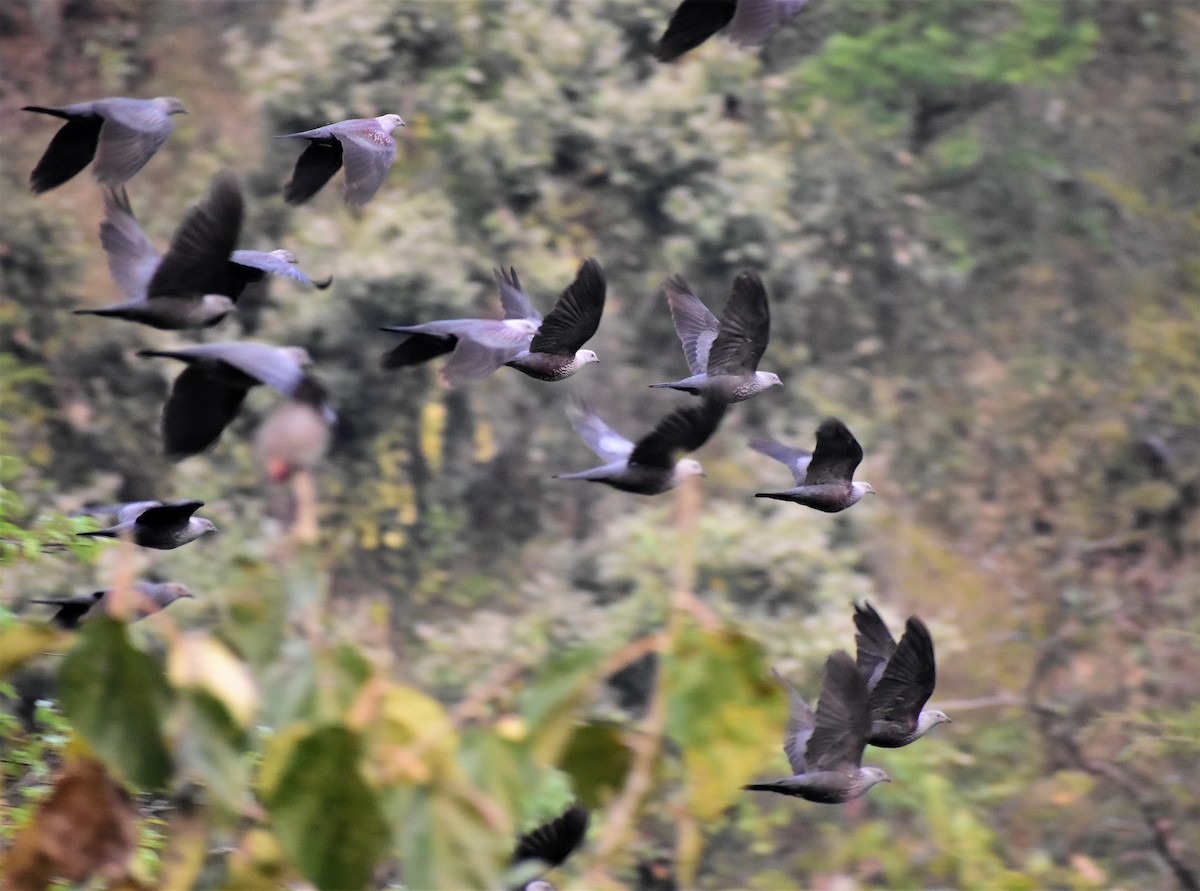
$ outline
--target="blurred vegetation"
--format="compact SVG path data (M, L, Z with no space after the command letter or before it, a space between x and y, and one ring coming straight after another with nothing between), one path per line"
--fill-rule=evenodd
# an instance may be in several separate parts
M40 887L54 818L83 797L109 858L59 864L61 876L99 872L109 883L240 889L306 880L318 887L499 887L515 836L578 797L597 809L588 845L556 877L570 887L637 886L639 866L666 855L683 887L1198 887L1200 835L1200 229L1200 12L1175 0L815 0L757 54L714 39L672 67L655 64L650 51L675 3L640 0L262 0L35 2L0 9L2 208L0 212L0 656L9 704L0 711L6 869ZM160 455L156 429L170 371L133 354L178 336L68 313L115 296L97 237L100 195L86 175L36 199L24 181L53 132L52 122L17 110L104 95L180 95L190 113L129 189L142 226L160 247L216 170L235 168L249 193L241 248L289 247L330 290L304 293L283 282L247 292L236 316L203 337L305 345L343 421L318 476L321 538L307 545L277 523L251 441L274 397L256 392L213 452L173 465ZM896 629L911 612L930 623L940 658L937 700L956 720L907 749L866 753L897 780L842 808L737 793L745 778L782 772L783 699L768 678L771 665L814 696L824 655L853 643L849 601L871 598ZM549 479L590 459L562 413L573 396L590 398L617 430L634 436L684 397L644 389L685 369L659 284L680 272L715 311L744 267L761 271L772 299L772 341L764 362L786 385L737 408L700 456L709 474L700 485L654 501ZM544 311L588 254L603 261L610 289L594 367L556 386L501 372L466 389L445 390L431 369L383 373L384 325L498 312L490 270L512 264ZM307 207L287 208L280 194L296 155L272 135L389 111L407 119L395 168L377 199L357 214L341 205L338 179ZM784 471L744 443L764 433L805 446L823 415L843 416L867 449L861 475L880 496L834 517L749 498ZM169 553L76 541L71 511L91 502L198 497L223 533ZM74 636L48 629L32 599L121 585L140 575L185 582L198 596L134 626L98 620Z

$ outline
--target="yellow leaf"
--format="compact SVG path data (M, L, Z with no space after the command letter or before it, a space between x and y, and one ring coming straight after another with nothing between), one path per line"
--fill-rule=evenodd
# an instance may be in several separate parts
M168 660L168 679L176 687L194 687L203 689L224 705L232 717L243 726L248 726L257 711L258 697L256 686L246 666L222 643L202 632L189 632L182 635L172 647Z

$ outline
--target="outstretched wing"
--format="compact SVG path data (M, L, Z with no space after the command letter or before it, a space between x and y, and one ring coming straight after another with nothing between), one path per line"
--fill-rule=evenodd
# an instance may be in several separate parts
M133 214L126 191L123 186L117 189L105 190L104 199L106 217L100 228L100 241L106 253L111 275L123 292L132 300L146 300L150 283L161 261L161 256L145 235Z
M680 276L671 276L664 283L663 287L666 292L674 323L690 372L695 375L705 373L708 364L710 351L719 329L719 321L695 295L686 281Z
M815 726L815 716L813 710L793 686L776 673L775 676L787 691L789 704L783 747L794 775L804 774L806 767L806 750Z
M729 404L724 399L708 397L699 404L692 404L676 410L661 420L652 431L639 440L629 457L629 464L638 464L665 469L672 469L681 454L698 449L710 438L720 423Z
M634 448L634 444L611 428L588 405L580 405L578 410L570 414L571 423L587 446L603 460L610 463L627 459Z
M751 270L738 275L734 282L731 295L721 315L718 332L708 356L707 369L708 376L725 375L747 375L755 372L769 341L770 317L766 291L760 276Z
M673 14L665 31L658 42L655 55L660 62L671 62L698 46L730 22L737 8L737 0L683 0Z
M307 201L317 193L341 167L343 162L343 145L337 138L325 137L312 140L297 160L292 176L284 189L284 201L290 205L298 205ZM287 137L303 135L288 133Z
M557 355L574 356L577 350L595 334L603 312L606 292L606 279L600 263L594 258L588 258L581 265L573 282L562 294L551 311L542 322L529 347L530 352Z
M932 695L936 682L936 666L932 639L926 625L914 615L907 620L906 629L869 697L871 718L875 721L898 722L910 722L915 725L922 708Z
M231 386L212 377L197 367L188 366L176 378L163 411L161 425L165 453L171 458L182 458L202 452L216 442L227 425L236 415L248 392L247 388Z
M822 422L816 434L816 446L807 470L803 485L818 485L831 483L848 484L852 481L854 472L863 457L863 450L849 429L839 419L829 418Z
M750 447L786 465L791 472L796 485L802 485L805 480L808 467L813 454L805 450L790 447L769 438L762 438L749 441Z
M339 126L335 133L342 146L342 161L345 167L345 200L351 207L362 207L373 197L385 181L395 158L397 149L395 141L391 135L384 132L376 121L369 119L362 121L347 122L346 126Z
M523 861L534 860L542 862L551 868L561 865L583 842L587 832L590 815L584 808L574 803L560 816L538 827L521 837L513 853L511 862L515 864Z
M25 105L24 110L65 118L67 122L56 133L31 174L31 188L34 193L42 193L65 183L85 168L95 155L101 129L104 123L103 117L89 111L82 111L76 114L68 114L59 109Z
M100 130L93 173L100 183L112 187L118 186L131 178L145 165L174 129L174 124L169 113L153 100L115 98L94 102L95 109L106 119Z
M869 691L873 690L880 679L889 660L896 649L896 643L885 623L874 608L867 602L862 606L854 605L854 620L856 627L856 663Z
M149 283L147 293L151 297L168 297L211 294L235 296L239 293L239 284L228 263L229 256L235 249L243 218L243 198L236 177L225 171L215 178L206 196L187 212L172 238L171 244Z
M149 528L170 528L185 524L198 509L203 506L204 502L196 500L186 500L157 505L146 509L138 516L136 521L138 525Z
M871 722L866 688L852 658L845 651L837 650L827 658L820 696L815 714L815 725L806 750L806 765L809 771L857 769L870 732Z
M506 319L527 319L540 326L543 318L541 313L535 308L520 284L515 268L511 267L506 271L502 269L492 271L500 294L500 298Z

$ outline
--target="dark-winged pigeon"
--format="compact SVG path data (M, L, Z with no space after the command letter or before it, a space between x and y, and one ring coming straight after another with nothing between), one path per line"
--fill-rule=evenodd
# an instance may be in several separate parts
M925 624L916 616L910 616L898 646L880 615L869 603L855 607L857 666L867 686L872 724L868 742L872 745L890 748L903 747L918 739L940 723L952 722L941 710L923 708L936 686L936 665L932 639Z
M217 441L225 427L236 415L249 390L260 384L265 384L293 399L316 408L330 425L336 421L336 415L325 403L325 390L304 368L312 362L306 350L298 347L278 347L250 342L206 344L169 350L142 350L137 355L177 359L187 364L174 383L163 413L162 424L165 451L168 456L180 458L202 452Z
M614 431L591 408L583 407L571 417L573 425L586 444L607 463L601 466L578 472L556 475L557 479L582 480L603 483L623 491L645 495L657 495L672 489L686 478L705 475L700 462L680 455L700 448L713 434L724 416L728 402L709 396L701 403L677 409L665 417L635 445Z
M522 289L514 269L494 271L505 315L503 320L467 319L442 320L419 325L387 327L382 330L406 335L403 341L383 356L382 367L393 368L418 364L447 353L453 354L440 373L449 385L484 377L506 364L540 380L557 381L572 375L582 367L599 360L593 351L581 348L598 327L605 303L606 280L599 262L592 257L582 263L572 284L563 291L549 314L544 319Z
M672 15L666 30L659 40L655 55L660 62L671 62L699 46L723 28L726 37L741 47L757 47L763 45L785 21L800 11L808 0L683 0Z
M31 599L32 603L56 606L58 611L49 620L63 629L75 629L81 621L100 614L111 615L112 606L111 590L101 590L87 595L57 598ZM169 583L139 582L133 585L134 609L129 617L130 621L137 621L163 609L181 598L195 598L190 590L181 584Z
M559 816L537 827L520 838L510 861L512 866L533 862L539 864L543 870L549 870L562 865L574 851L582 845L588 829L590 814L578 804L573 804ZM553 891L554 886L539 877L515 887L514 891Z
M770 316L766 290L757 272L746 271L736 277L729 299L719 321L693 293L688 283L678 276L669 277L664 284L677 332L692 376L681 380L649 385L656 388L672 388L699 395L719 389L731 403L743 401L782 383L775 373L756 371L769 340Z
M800 695L789 685L789 715L783 747L795 775L772 782L746 785L744 789L773 792L800 797L817 803L840 803L859 797L876 784L891 780L881 768L861 766L861 762L871 725L866 686L851 657L840 649L828 657L817 707L814 713Z
M192 516L204 503L196 499L166 503L155 501L138 502L86 509L80 513L91 515L116 514L119 521L116 525L102 529L78 533L83 536L127 539L142 547L164 550L177 548L207 534L217 532L215 525L208 519Z
M769 439L751 440L751 447L787 465L792 472L797 487L774 493L756 493L756 497L790 501L825 512L839 512L855 504L866 494L875 494L870 483L853 481L853 474L863 458L863 449L848 428L839 420L831 418L823 421L817 431L815 451L811 453L786 446Z
M383 184L394 161L397 149L392 131L406 125L398 114L386 114L376 118L347 120L300 132L281 135L276 138L300 138L309 140L309 144L296 163L291 180L285 185L284 198L288 204L299 205L313 197L341 167L345 167L344 201L350 206L361 207L371 199Z
M109 98L58 107L25 106L23 110L54 116L67 120L52 140L31 175L31 188L37 194L61 185L76 175L95 158L94 175L101 184L115 188L132 178L149 160L174 129L172 115L186 112L180 100L172 97L160 97L155 99Z

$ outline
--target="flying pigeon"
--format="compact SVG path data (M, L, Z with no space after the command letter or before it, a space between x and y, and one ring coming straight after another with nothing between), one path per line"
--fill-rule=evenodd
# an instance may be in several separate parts
M211 520L192 515L204 504L196 499L167 503L155 501L136 502L88 509L82 512L86 514L116 514L119 521L116 525L102 529L77 533L82 536L127 539L142 547L164 550L177 548L206 534L218 532Z
M747 271L737 275L728 301L719 321L692 292L687 282L678 276L669 277L664 284L676 329L692 376L681 380L649 385L655 388L671 388L699 395L719 388L729 402L741 402L782 383L775 373L757 371L757 366L768 344L770 319L766 290L757 272Z
M556 868L566 861L570 855L582 845L587 832L590 814L578 804L574 804L558 817L539 826L520 838L511 858L511 865L516 866L523 863L534 862L542 864L545 870ZM517 887L517 891L554 891L554 886L544 879L536 878Z
M871 720L869 744L889 748L903 747L920 738L935 726L952 720L943 712L936 709L922 710L936 686L936 669L933 643L926 625L916 616L910 617L898 646L880 615L868 602L861 606L855 605L857 667L868 689Z
M265 384L293 399L316 408L330 425L336 421L336 416L326 404L324 388L303 369L312 362L306 350L296 347L277 347L251 342L205 344L169 350L141 350L138 356L172 358L186 363L187 367L175 380L163 412L162 429L166 454L177 459L202 452L217 441L225 427L236 415L248 391L259 384Z
M779 26L801 10L808 0L683 0L672 15L667 28L658 43L655 54L659 62L671 62L704 43L707 39L723 29L727 38L741 47L757 47L762 45L772 36Z
M108 596L112 590L101 590L88 595L56 598L32 599L32 603L44 604L57 607L58 611L49 620L63 629L75 629L83 620L99 614L111 614L112 601ZM130 617L130 621L137 621L161 610L181 598L195 598L190 590L182 584L139 582L132 587L136 596L135 609Z
M284 198L288 204L299 205L313 197L344 164L345 178L344 201L352 207L362 207L373 197L382 185L395 159L396 145L391 132L406 124L398 114L386 114L376 118L345 120L302 132L281 135L276 138L300 138L309 140L309 144L296 163L291 180L285 185Z
M255 452L270 481L277 483L285 482L297 472L310 470L317 465L328 449L330 437L330 422L319 407L305 402L290 400L276 408L268 418L260 425L255 438Z
M700 404L680 408L665 417L635 445L613 430L589 408L583 407L572 418L573 425L586 444L607 463L601 466L578 472L556 475L558 479L579 479L607 484L622 491L646 495L657 495L672 489L688 477L705 475L699 461L679 455L699 449L712 435L721 421L727 408L727 401L709 396Z
M803 798L817 803L842 803L861 796L877 783L891 780L884 771L876 767L861 767L861 760L871 726L866 686L851 657L845 651L839 650L828 656L819 699L815 713L789 684L789 714L783 747L795 775L774 782L746 785L747 790L769 791Z
M448 385L483 377L505 364L545 382L561 380L599 359L593 351L581 347L597 330L605 303L606 281L602 267L596 259L590 257L582 263L573 282L561 294L550 313L543 319L521 287L515 269L494 271L505 315L504 320L460 319L436 321L419 325L387 327L383 330L407 335L403 341L383 356L382 367L389 368L418 364L447 353L454 353L441 371Z
M857 503L864 495L875 491L868 482L853 482L853 475L863 456L862 448L848 428L839 420L831 418L822 422L816 434L816 448L812 453L789 447L769 439L750 441L751 447L787 465L792 472L796 487L779 492L769 493L756 493L756 497L790 501L825 512L839 512Z
M237 250L231 254L229 260L237 268L235 272L240 282L249 283L263 280L267 275L274 274L283 276L304 286L324 290L332 283L332 275L318 282L313 281L296 265L297 260L291 252L285 249L277 249L267 252L252 250Z
M23 110L54 116L67 121L53 138L31 175L32 192L42 193L67 182L95 158L94 175L101 184L115 188L132 178L149 160L174 129L173 114L187 113L180 100L172 97L160 97L155 99L109 98L58 107L25 106Z

